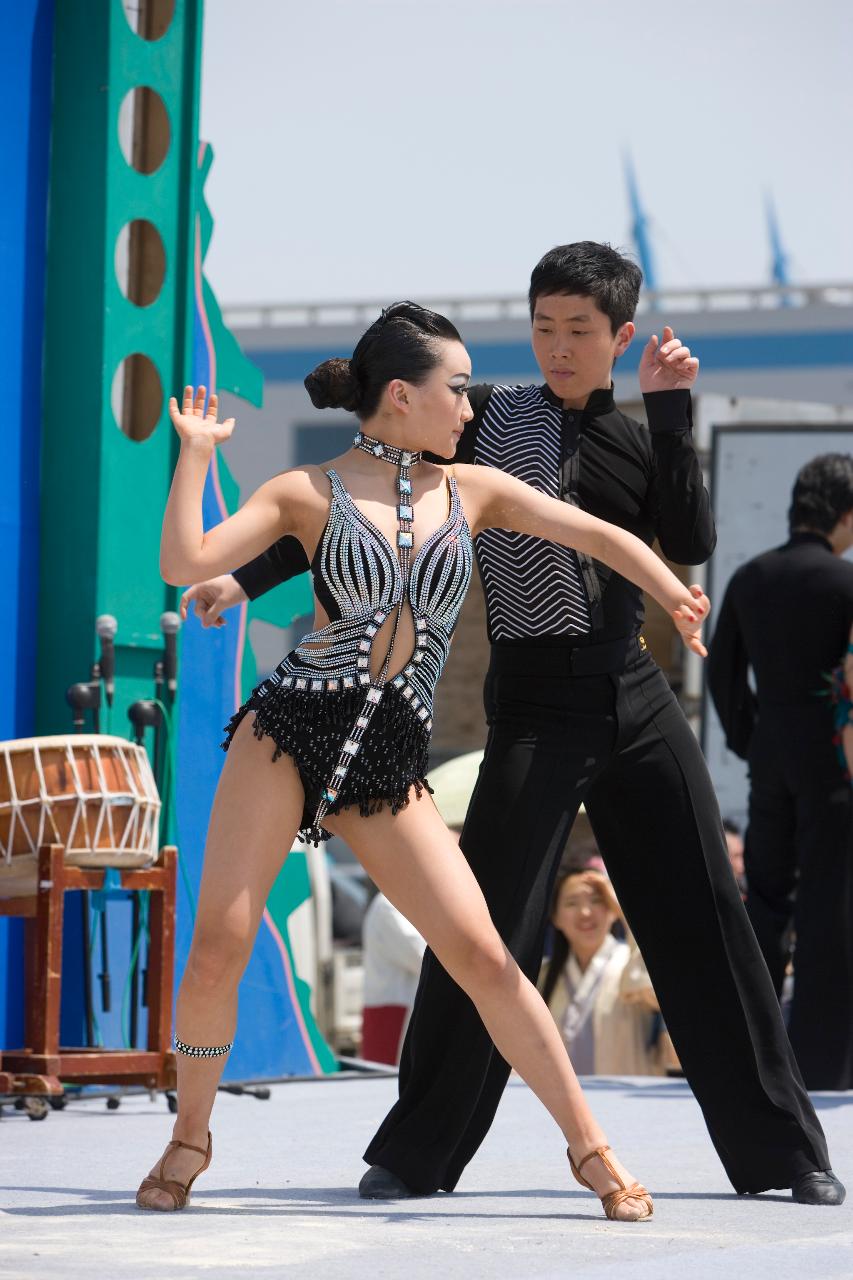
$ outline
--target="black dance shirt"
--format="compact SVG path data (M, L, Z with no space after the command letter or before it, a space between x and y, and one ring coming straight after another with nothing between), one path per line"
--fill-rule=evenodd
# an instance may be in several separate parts
M822 712L828 720L830 715L826 676L843 658L853 622L853 564L835 555L828 541L817 533L797 532L786 544L757 556L736 570L727 587L709 650L707 682L731 751L746 759L758 716L779 711L785 720ZM754 674L755 692L748 681L750 668Z

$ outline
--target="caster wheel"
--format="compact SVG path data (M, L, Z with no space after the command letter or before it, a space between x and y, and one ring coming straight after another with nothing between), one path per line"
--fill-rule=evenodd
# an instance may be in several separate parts
M118 1110L121 1104L121 1099L116 1096L111 1096L106 1099L106 1109L112 1111Z
M40 1098L28 1098L24 1100L25 1104L24 1108L30 1120L35 1121L40 1121L45 1119L49 1113L50 1109L48 1102L44 1099Z
M67 1102L67 1098L63 1095L56 1095L49 1098L49 1105L52 1110L57 1111L62 1111L66 1108Z
M178 1103L176 1095L172 1093L167 1093L166 1098L169 1111L173 1114L177 1114L178 1108Z

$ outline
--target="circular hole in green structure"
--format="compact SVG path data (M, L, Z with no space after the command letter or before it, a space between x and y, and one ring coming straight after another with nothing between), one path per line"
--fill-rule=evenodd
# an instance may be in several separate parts
M122 0L122 4L127 21L134 34L147 41L158 41L167 31L173 20L175 5L174 0Z
M126 162L138 172L146 175L154 173L162 164L169 150L171 134L168 112L161 96L149 86L138 86L128 91L121 104L118 117L118 133L120 146Z
M148 356L137 352L126 357L119 365L114 375L111 392L111 406L116 422L123 433L134 442L142 442L151 436L161 416L163 401L162 383L156 366Z
M154 302L162 290L166 268L165 248L159 232L153 223L145 219L136 219L122 226L117 237L115 251L115 268L118 284L126 298L136 306L145 307Z

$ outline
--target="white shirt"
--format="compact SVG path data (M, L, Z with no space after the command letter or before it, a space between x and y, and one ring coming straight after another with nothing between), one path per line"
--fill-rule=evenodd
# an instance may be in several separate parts
M364 917L363 931L364 985L364 1003L366 1007L397 1005L409 1008L413 1005L426 944L415 928L380 892L372 901Z

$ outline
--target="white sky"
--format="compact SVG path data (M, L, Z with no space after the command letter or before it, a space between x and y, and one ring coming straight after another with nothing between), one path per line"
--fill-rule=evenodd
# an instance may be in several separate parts
M853 4L845 0L683 0L675 5L606 0L206 0L201 135L214 146L215 163L206 189L216 225L206 270L221 303L521 294L537 258L553 244L591 237L631 248L622 155L630 147L652 230L662 286L757 284L770 278L763 192L772 190L794 281L853 281Z

